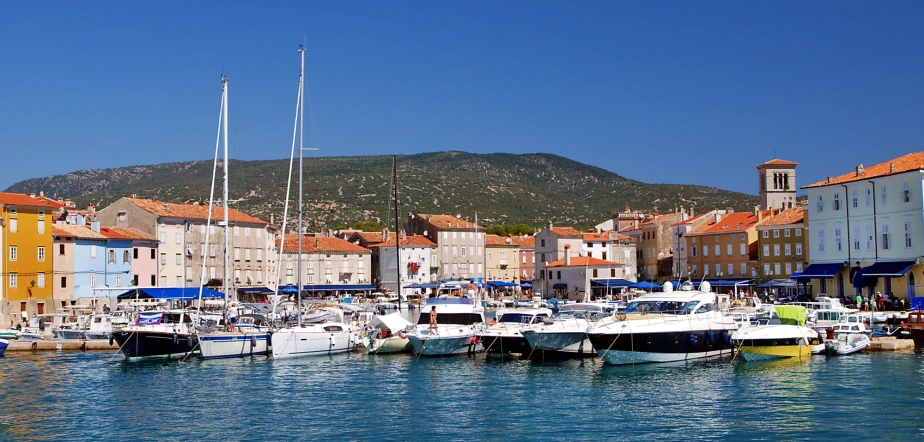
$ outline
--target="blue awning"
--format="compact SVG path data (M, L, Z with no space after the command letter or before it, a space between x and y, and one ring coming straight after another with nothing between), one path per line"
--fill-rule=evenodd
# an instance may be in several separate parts
M267 287L242 287L237 290L244 293L256 293L271 294L275 292Z
M797 279L831 279L845 266L841 263L830 263L826 264L810 264L802 273L798 275Z
M591 289L610 288L622 288L631 287L635 282L620 278L612 278L608 279L591 279Z
M706 280L706 282L709 282L711 286L716 287L732 287L738 285L746 285L752 280L745 278L735 278L733 279L724 279L710 280Z
M488 281L488 285L494 286L497 287L516 287L520 285L514 282L498 281Z
M663 286L647 281L641 281L633 284L629 286L631 288L645 290L654 290L661 289Z
M117 296L118 300L137 299L153 299L176 300L194 300L199 299L200 288L196 287L190 287L188 288L146 288L131 290L125 292ZM220 292L206 288L202 288L202 299L224 298L226 296Z
M524 282L520 284L520 287L525 288L531 288L532 286L531 282Z
M905 276L911 268L915 265L915 261L898 261L894 262L877 262L868 267L862 268L859 271L866 277L890 277L895 278Z
M797 284L794 280L782 279L776 279L764 283L757 286L757 288L796 288Z
M315 284L311 285L305 285L303 290L308 292L315 291L373 291L376 287L370 284Z
M567 284L565 283L557 283L553 285L553 289L567 289Z

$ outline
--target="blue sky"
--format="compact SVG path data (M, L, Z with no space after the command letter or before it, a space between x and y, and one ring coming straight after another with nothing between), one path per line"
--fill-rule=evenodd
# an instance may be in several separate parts
M700 184L755 194L757 183L754 166L775 156L799 162L799 186L850 171L857 163L872 164L918 150L924 131L924 3L908 1L725 2L402 1L398 2L93 2L5 2L0 26L0 154L3 161L0 189L23 179L89 168L103 168L212 158L223 72L230 77L234 132L232 156L246 160L288 157L296 94L299 44L307 38L308 84L311 96L308 141L322 156L404 154L454 149L474 152L555 153L641 181Z

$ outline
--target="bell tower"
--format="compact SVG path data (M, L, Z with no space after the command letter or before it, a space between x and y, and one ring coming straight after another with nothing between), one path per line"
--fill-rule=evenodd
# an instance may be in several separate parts
M785 210L796 206L796 177L795 170L797 166L796 162L779 159L774 159L756 166L759 176L759 197L761 210L778 209Z

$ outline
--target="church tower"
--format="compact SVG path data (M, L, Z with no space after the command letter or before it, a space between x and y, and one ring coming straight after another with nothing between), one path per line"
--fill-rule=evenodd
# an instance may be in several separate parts
M759 195L761 210L776 209L788 209L796 206L796 177L795 170L798 163L780 159L774 159L756 166L759 174Z

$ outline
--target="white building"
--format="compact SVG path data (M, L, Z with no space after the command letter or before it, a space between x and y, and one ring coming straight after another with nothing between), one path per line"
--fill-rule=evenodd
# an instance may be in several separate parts
M570 245L565 245L561 259L546 264L540 274L540 283L544 286L548 286L551 290L543 293L544 298L558 297L564 299L583 301L589 301L591 296L591 279L601 279L626 278L623 264L590 257L571 257Z
M405 288L408 284L417 283L429 283L435 281L435 273L430 272L440 266L431 264L438 258L436 243L421 235L404 236L400 238L400 266L396 266L396 240L394 234L388 234L384 241L370 246L372 254L372 261L375 265L374 282L382 288L396 292L398 291L398 271L400 267L400 284L404 294L414 294L414 289Z
M800 275L800 279L810 279L817 293L855 295L860 289L869 294L892 293L899 297L910 297L920 290L921 278L914 276L923 269L924 238L924 152L917 152L869 167L859 165L852 172L803 187L808 197L807 214L808 218L810 266Z
M302 236L301 259L302 286L339 286L342 291L371 291L372 270L371 265L371 251L342 239L331 237L306 236ZM295 286L298 281L298 237L294 235L286 235L281 264L281 285ZM311 292L312 287L305 288Z

